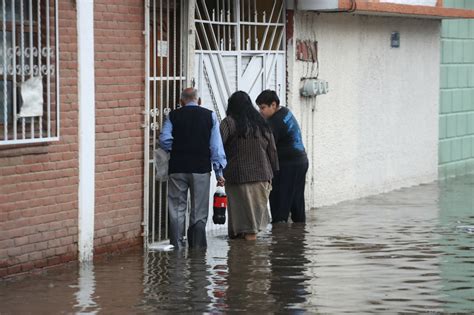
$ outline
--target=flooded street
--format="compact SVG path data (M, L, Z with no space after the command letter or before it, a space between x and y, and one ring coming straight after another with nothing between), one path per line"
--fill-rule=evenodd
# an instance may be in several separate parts
M281 224L262 234L256 242L226 239L224 230L209 234L207 252L156 252L143 255L139 250L101 260L92 265L79 267L75 264L52 269L42 275L31 275L18 280L0 281L0 314L68 314L73 313L106 314L145 314L189 312L198 313L240 312L255 313L333 313L352 312L356 313L405 312L474 312L474 175L449 181L415 187L309 211L307 225Z

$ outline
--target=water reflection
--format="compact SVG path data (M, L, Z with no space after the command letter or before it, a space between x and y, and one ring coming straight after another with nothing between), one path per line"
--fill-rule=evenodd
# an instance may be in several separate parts
M459 229L458 226L474 226L474 176L467 176L443 183L441 187L442 191L439 202L440 206L439 223L441 231L440 234L440 249L443 254L441 259L440 268L442 283L442 287L441 291L444 297L444 310L448 312L466 312L466 310L474 311L474 235L467 229Z
M275 309L280 310L291 309L292 312L305 310L304 304L307 300L307 296L310 292L308 287L311 276L306 275L306 271L310 262L306 257L306 237L307 232L304 224L281 224L273 226L272 237L269 249L269 254L271 269L270 293L275 301Z
M206 252L196 250L194 251L183 251L161 252L149 253L147 256L144 280L144 296L140 308L146 312L167 311L177 313L193 311L194 312L207 312L211 303L211 299L206 289L210 284L208 277L208 273L209 267L206 262Z
M75 293L75 297L77 302L74 306L78 314L96 314L100 309L97 304L94 300L95 286L95 282L94 267L92 263L84 263L79 265L79 276L77 288L77 292Z
M161 252L149 253L145 262L144 297L138 308L148 312L164 311L175 312L224 312L228 311L255 312L275 312L286 309L304 311L303 304L306 300L305 295L309 294L305 287L305 281L309 279L305 272L305 266L309 261L304 254L306 244L304 238L306 231L304 225L288 225L284 224L261 236L257 242L247 242L243 240L227 240L225 236L219 235L212 238L214 245L205 252L197 251Z
M227 279L228 288L225 294L226 307L230 310L247 312L251 310L254 312L269 312L269 306L275 303L273 296L269 294L270 289L271 269L271 264L269 256L269 243L267 238L254 242L250 242L243 240L233 240L229 241L229 250L227 256L228 258L227 263L229 271Z
M471 313L474 308L474 235L458 226L474 226L474 175L451 181L424 185L310 211L306 225L289 224L277 225L254 242L227 239L224 231L208 237L209 247L206 251L153 252L145 254L139 250L95 262L94 266L70 266L52 269L41 275L33 275L14 281L0 281L0 314L44 313L49 314L76 313L133 314L181 313L345 313L395 313L446 312Z
M436 187L423 187L412 192L411 199L407 199L408 189L326 208L321 210L319 228L308 236L308 243L314 244L308 256L313 261L310 273L317 277L310 282L317 289L312 295L311 304L316 306L318 310L324 313L333 311L350 312L356 309L361 312L405 312L442 311L442 302L437 292L441 286L438 268L439 264L439 252L436 233L432 233L437 221L438 208L436 201L437 191Z

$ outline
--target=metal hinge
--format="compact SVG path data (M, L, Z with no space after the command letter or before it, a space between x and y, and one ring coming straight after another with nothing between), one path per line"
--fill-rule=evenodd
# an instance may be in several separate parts
M160 111L157 109L153 109L149 111L149 115L152 117L158 117L160 115Z
M160 127L158 122L154 123L151 123L150 125L150 129L153 130L159 130Z

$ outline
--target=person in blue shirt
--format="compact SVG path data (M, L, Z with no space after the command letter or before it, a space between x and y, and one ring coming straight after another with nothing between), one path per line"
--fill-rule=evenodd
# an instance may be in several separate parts
M269 90L263 90L255 101L259 107L260 112L267 120L272 130L276 145L278 156L280 169L275 175L272 182L273 188L269 196L270 206L272 217L272 223L287 222L290 215L293 222L303 223L306 221L305 210L304 190L305 190L306 175L308 168L308 158L304 147L300 128L295 117L287 107L280 107L280 101L275 91Z
M159 138L161 148L170 153L169 168L168 200L170 232L170 242L177 250L185 246L184 237L185 216L187 207L188 189L190 193L191 203L188 233L188 243L190 248L203 248L207 247L205 228L208 216L210 189L210 179L211 165L215 172L218 185L223 186L225 182L223 171L227 163L219 128L219 123L215 113L200 106L200 101L197 90L193 88L185 88L181 94L180 100L182 107L171 112L165 121Z

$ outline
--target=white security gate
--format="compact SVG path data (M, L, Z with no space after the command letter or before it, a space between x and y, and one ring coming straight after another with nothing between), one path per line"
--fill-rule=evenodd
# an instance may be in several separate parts
M220 121L225 116L227 101L231 94L238 90L246 91L254 102L259 93L266 89L275 90L280 97L283 106L286 101L286 91L285 44L285 0L195 0L195 18L196 36L193 75L193 79L202 99L202 106L215 111ZM210 219L207 228L211 230L223 227L214 225ZM210 212L210 218L213 212L211 207Z
M168 239L167 182L156 181L153 160L153 152L158 144L159 136L165 115L175 108L179 101L179 95L186 82L186 56L187 42L185 36L187 28L187 0L145 0L146 68L144 125L145 131L144 152L145 150L144 183L144 243L145 247L153 243L159 242Z
M283 0L267 1L245 0L232 1L228 0L197 0L196 5L196 47L194 75L197 87L203 100L203 105L217 112L219 117L224 118L228 97L237 90L247 91L253 101L263 89L274 89L279 95L284 106L285 98L285 21L285 5Z

